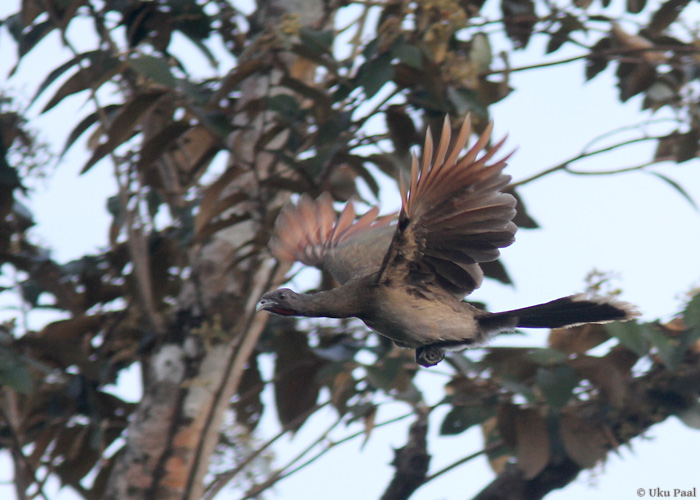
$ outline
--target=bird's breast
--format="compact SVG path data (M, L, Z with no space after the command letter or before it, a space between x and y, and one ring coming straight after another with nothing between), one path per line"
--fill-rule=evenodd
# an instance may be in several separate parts
M402 345L413 348L442 341L459 341L477 336L478 325L469 309L464 307L460 301L449 295L431 296L421 296L411 293L406 289L390 287L378 290L371 314L366 318L362 318L370 328Z

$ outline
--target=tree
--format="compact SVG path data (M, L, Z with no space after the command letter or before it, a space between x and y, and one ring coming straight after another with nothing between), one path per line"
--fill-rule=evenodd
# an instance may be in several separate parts
M396 451L396 473L382 498L403 499L445 471L430 472L426 428L439 424L443 434L455 434L477 424L485 430L487 453L497 477L477 498L540 498L602 460L611 450L673 414L691 423L698 417L700 300L696 295L672 322L592 326L551 333L547 348L487 348L482 358L466 353L449 357L450 374L441 405L451 408L444 421L438 423L413 382L417 369L408 352L394 349L354 322L315 322L309 337L309 323L256 315L253 308L261 293L282 283L288 270L275 263L265 249L277 212L293 194L329 191L338 202L357 197L360 180L378 197L376 170L396 179L429 124L438 133L445 113L459 118L470 111L479 130L489 121L489 106L509 96L511 74L540 66L512 67L509 53L493 56L489 41L502 29L515 50L526 48L533 37L548 38L548 53L574 43L582 53L558 64L585 63L586 78L593 79L608 66L614 66L622 102L642 93L648 116L661 109L674 110L669 131L616 144L606 150L646 140L656 145L656 153L638 171L666 160L688 165L698 155L697 40L681 23L688 1L669 0L660 6L628 1L626 16L649 12L651 20L634 33L611 12L610 2L536 3L532 0L502 0L497 21L483 16L484 1L382 2L260 2L248 16L226 0L27 1L2 23L17 42L17 63L48 39L60 40L73 54L48 70L34 97L52 95L41 112L56 113L68 96L81 95L90 108L71 125L64 150L76 146L89 131L89 157L81 170L110 169L119 191L106 202L113 219L105 251L64 264L31 237L32 218L18 201L35 169L21 167L19 157L32 164L31 136L21 113L6 106L1 115L2 170L0 251L5 272L17 273L17 285L3 293L19 293L28 311L49 308L64 314L37 331L23 329L20 319L3 325L0 419L3 445L13 456L17 497L44 496L44 479L55 476L86 498L211 498L230 481L246 489L243 498L254 498L304 464L303 459L280 471L257 471L249 467L274 441L242 450L243 435L254 435L264 405L260 395L267 385L275 389L274 409L286 433L295 433L320 406L333 406L340 422L363 420L368 440L380 425L374 421L379 397L407 402L413 422L405 446ZM143 399L131 405L103 390L134 362L143 366ZM222 54L236 62L219 75L198 76L175 41L183 38L215 67ZM575 162L603 150L588 151L513 186L512 190L557 171L575 172ZM236 463L207 477L214 456L234 453ZM486 276L509 284L508 271L498 261L485 267ZM538 226L519 197L518 226L525 229ZM274 359L274 376L265 381L259 365L266 359ZM234 437L222 424L230 415L245 432ZM95 36L92 43L70 31L75 25ZM605 355L592 355L589 350L613 339ZM691 202L681 185L657 173ZM372 124L378 116L387 120L385 133ZM370 364L357 359L369 351L377 359ZM319 286L334 286L325 275ZM331 397L320 400L322 387Z

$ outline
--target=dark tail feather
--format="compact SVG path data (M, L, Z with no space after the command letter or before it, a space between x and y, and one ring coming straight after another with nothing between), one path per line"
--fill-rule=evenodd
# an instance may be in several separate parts
M584 294L579 294L554 300L546 303L519 309L492 314L479 320L488 328L489 324L495 325L506 324L509 320L515 323L515 327L532 328L556 328L573 326L588 323L603 323L621 320L629 320L639 314L630 304L606 298L598 298L588 299Z

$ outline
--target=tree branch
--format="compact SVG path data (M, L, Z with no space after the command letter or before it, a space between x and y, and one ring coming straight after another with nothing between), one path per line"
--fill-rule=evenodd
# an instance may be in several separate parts
M611 413L608 401L600 395L595 399L587 401L575 408L577 414L597 416L600 421L599 426L603 429L608 441L608 452L642 434L650 428L683 409L684 401L695 401L700 393L700 354L692 353L686 356L685 363L672 372L660 365L651 368L648 373L632 381L625 403L617 413ZM553 490L564 487L576 478L579 472L584 468L567 456L559 455L554 457L542 471L531 479L526 479L523 472L514 464L509 464L499 476L472 499L474 500L538 500ZM676 408L668 404L669 400L678 401Z
M34 484L38 489L36 494L45 500L49 499L43 490L42 483L37 479L36 470L22 449L22 440L17 431L18 424L16 395L9 389L5 389L6 398L10 407L10 414L6 412L4 406L0 403L0 416L6 423L12 445L11 453L15 464L15 490L19 499L27 498L26 493L26 489L30 484Z
M647 164L609 171L597 172L586 172L570 170L569 166L575 162L633 144L646 141L663 139L667 135L660 135L658 136L650 136L632 139L609 146L600 148L589 152L583 152L565 161L551 167L545 169L529 177L511 184L511 188L516 188L534 181L559 170L565 170L571 173L579 175L587 174L588 175L605 175L613 173L619 173L636 170L663 160L653 161Z
M550 491L564 487L576 478L581 468L568 458L559 463L548 466L542 473L531 479L525 479L524 474L516 464L508 464L503 472L491 483L476 496L472 500L535 500L543 498Z
M410 426L408 442L405 446L395 451L395 458L392 464L396 469L395 475L382 496L380 500L406 500L425 482L431 456L427 453L427 436L429 410L418 408L416 412L418 419Z
M502 440L498 440L491 443L483 449L460 459L448 465L436 472L430 475L425 479L425 483L429 482L459 466L501 446L504 444Z

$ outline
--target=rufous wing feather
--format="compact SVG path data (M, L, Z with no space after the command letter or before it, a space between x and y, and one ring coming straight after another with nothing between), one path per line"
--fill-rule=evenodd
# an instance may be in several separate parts
M483 274L477 263L495 260L499 255L499 249L512 244L517 227L512 222L515 212L515 200L511 195L500 191L509 183L510 177L502 173L509 155L497 160L493 160L504 144L504 139L487 150L493 124L488 125L473 147L462 155L472 130L469 118L465 119L453 143L450 119L446 118L436 151L429 131L426 138L422 162L413 155L411 177L408 187L404 183L401 190L402 204L397 230L383 264L379 279L393 282L398 278L410 286L439 286L458 296L464 296L480 285Z
M379 208L374 207L357 220L352 203L348 203L339 215L334 211L332 197L327 193L323 193L315 200L305 194L301 195L296 205L290 204L284 207L277 218L269 246L276 258L288 262L298 261L307 265L330 271L338 281L342 283L360 275L378 271L384 255L389 245L393 231L390 225L396 216L378 217Z

